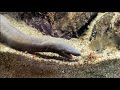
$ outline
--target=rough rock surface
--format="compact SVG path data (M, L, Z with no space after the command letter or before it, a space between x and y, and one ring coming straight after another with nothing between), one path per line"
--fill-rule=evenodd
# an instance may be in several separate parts
M99 19L93 27L92 34L90 39L91 43L90 46L92 46L92 49L97 51L100 52L106 48L106 46L112 46L119 47L120 45L120 34L119 25L119 21L120 13L118 16L118 13L117 13L110 12L106 13L100 18Z
M84 29L87 29L87 25L93 20L91 19L94 19L97 14L97 12L47 12L49 13L41 12L14 12L9 14L15 17L15 18L20 19L24 21L30 26L35 28L42 32L42 33L46 35L50 35L54 37L66 38L67 39L75 38L81 35L84 31Z
M52 77L58 78L56 77L65 78L112 78L116 78L120 77L120 51L118 47L120 46L119 42L120 38L119 19L120 16L118 12L106 12L102 13L98 13L97 17L92 20L92 21L87 28L88 28L85 32L85 34L80 36L79 38L72 38L69 40L64 39L60 39L76 47L81 52L82 56L77 57L73 57L73 59L67 61L58 55L53 53L39 53L39 55L33 55L25 52L21 52L17 50L11 48L1 43L0 46L0 77L4 78L9 77L20 77L18 78L27 77L25 78L33 77L37 77L54 78ZM7 14L3 14L10 20L12 24L22 32L26 33L27 34L41 38L42 34L34 28L29 27L27 24L22 21L17 21L12 17ZM68 12L71 13L73 12Z
M54 17L55 17L54 22L54 24L53 25L56 30L61 30L66 33L68 33L68 32L72 34L72 37L78 37L79 35L80 34L84 31L81 31L81 33L78 33L81 28L82 27L90 21L88 20L90 20L94 17L92 16L96 16L97 13L93 12L63 12L65 13L60 14L62 13L56 13ZM73 36L74 35L76 36Z

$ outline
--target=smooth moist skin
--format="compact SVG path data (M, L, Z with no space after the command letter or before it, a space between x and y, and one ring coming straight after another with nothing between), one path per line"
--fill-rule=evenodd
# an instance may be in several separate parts
M80 52L78 50L71 46L60 41L60 38L58 38L43 36L42 38L38 38L27 35L19 31L18 29L11 25L9 20L4 16L0 14L0 42L3 43L4 43L12 48L16 49L17 50L24 51L28 51L29 53L38 52L50 52L57 53L62 56L68 58L72 58L72 56L70 55L80 56Z

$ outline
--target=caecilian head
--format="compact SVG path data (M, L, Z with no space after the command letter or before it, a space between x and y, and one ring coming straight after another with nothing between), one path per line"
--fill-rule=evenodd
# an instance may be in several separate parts
M69 45L65 44L61 42L62 43L57 43L55 47L58 51L60 55L68 58L72 58L72 55L76 56L80 56L80 54L81 56L80 51L73 47Z

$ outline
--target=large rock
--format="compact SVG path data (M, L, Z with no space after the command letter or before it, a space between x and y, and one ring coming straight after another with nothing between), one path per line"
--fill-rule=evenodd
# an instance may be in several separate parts
M55 18L54 21L54 25L53 23L54 28L58 30L62 30L63 32L68 33L68 32L72 34L72 37L78 37L80 33L78 33L78 31L81 32L79 31L81 27L82 27L89 22L89 20L93 19L93 16L96 16L97 13L93 12L64 12L62 13L56 13L54 17ZM83 34L84 31L82 31ZM74 35L76 36L73 36Z
M21 19L27 23L29 25L37 29L43 33L43 34L50 35L54 37L59 37L68 39L75 38L81 35L84 31L84 29L87 29L87 25L93 20L91 19L94 19L97 14L96 12L50 12L46 13L40 12L17 12L13 13L10 13L10 15L19 19ZM83 27L85 28L82 28Z
M120 37L119 30L120 32L118 24L114 24L119 22L119 19L115 17L119 17L114 15L117 13L109 12L110 13L105 13L103 16L98 19L94 25L92 30L92 34L90 38L91 43L90 46L92 49L93 50L100 52L104 51L103 50L107 48L107 46L111 46L118 47L120 44L119 45L120 39L119 35ZM115 20L113 19L117 19L117 21Z

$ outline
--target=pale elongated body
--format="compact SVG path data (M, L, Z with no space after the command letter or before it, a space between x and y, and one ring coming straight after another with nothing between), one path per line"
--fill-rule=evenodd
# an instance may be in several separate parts
M7 18L0 14L0 42L5 43L9 46L15 49L22 51L28 51L29 53L38 52L50 52L57 53L62 56L69 58L71 58L71 54L76 56L80 56L80 52L76 49L73 47L62 42L57 38L49 37L45 36L41 38L31 37L33 36L27 35L21 32L16 28L10 24L9 20Z

